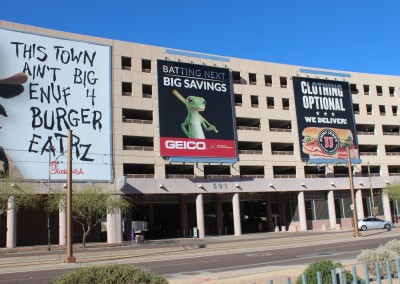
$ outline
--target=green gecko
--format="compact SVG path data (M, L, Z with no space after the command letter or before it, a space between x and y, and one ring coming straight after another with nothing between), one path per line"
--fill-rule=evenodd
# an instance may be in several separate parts
M199 112L204 111L206 103L205 99L201 97L192 96L188 96L186 100L178 91L174 90L173 93L176 96L187 106L188 114L185 120L181 125L182 130L188 138L205 139L205 135L204 134L203 129L207 131L214 131L215 133L219 133L215 126L210 124L206 119L201 116Z

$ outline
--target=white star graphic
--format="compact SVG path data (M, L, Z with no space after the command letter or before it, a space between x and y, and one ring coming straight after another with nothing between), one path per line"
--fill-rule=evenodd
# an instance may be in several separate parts
M320 116L318 115L320 114L318 110L316 113L317 116Z
M335 115L335 113L333 112L331 114L333 118Z
M324 116L327 116L327 112L324 112Z

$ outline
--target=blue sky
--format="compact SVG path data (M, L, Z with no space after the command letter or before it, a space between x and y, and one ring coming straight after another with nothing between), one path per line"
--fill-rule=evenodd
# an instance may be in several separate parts
M0 20L4 20L70 32L178 49L219 55L310 67L378 74L400 75L399 53L400 1L343 0L329 1L272 1L204 0L200 1L180 0L161 1L115 0L84 1L80 0L60 1L41 1L21 0L19 1L2 1L0 12Z

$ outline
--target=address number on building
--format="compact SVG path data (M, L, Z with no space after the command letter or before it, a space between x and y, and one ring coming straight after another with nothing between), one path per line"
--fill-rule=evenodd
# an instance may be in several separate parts
M227 187L227 183L214 183L213 186L214 189L227 189L228 185Z

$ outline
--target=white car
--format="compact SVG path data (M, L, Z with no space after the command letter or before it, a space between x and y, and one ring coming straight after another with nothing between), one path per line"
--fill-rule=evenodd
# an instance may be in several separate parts
M366 217L368 218L360 219L358 221L358 226L359 230L363 231L373 229L384 229L389 230L394 227L394 226L393 222L386 220L381 219L374 217Z

